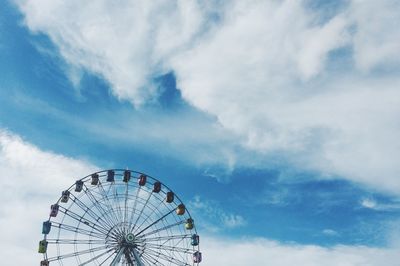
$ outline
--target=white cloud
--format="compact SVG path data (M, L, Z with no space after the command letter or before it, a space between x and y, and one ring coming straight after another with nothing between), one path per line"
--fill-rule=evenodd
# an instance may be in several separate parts
M320 20L318 10L307 8L304 1L234 1L228 6L209 1L201 4L196 1L163 1L159 2L135 1L112 3L107 1L85 2L80 1L16 0L31 31L46 33L59 48L66 61L79 68L84 68L100 75L110 82L114 94L121 99L128 99L136 105L155 98L158 90L151 84L151 77L170 70L175 71L178 86L185 100L197 108L215 117L219 123L242 148L253 151L256 156L243 158L240 153L223 157L244 164L265 164L266 159L279 153L288 162L302 169L315 170L327 175L342 176L356 182L396 193L400 193L400 183L398 179L400 148L397 140L400 130L397 120L400 113L399 79L397 74L376 72L377 68L390 69L398 66L400 35L395 24L400 13L396 0L368 1L352 1L328 21Z
M1 191L0 196L0 226L2 230L2 239L0 253L5 258L11 258L2 262L2 265L30 265L39 264L42 257L37 253L38 243L41 237L41 223L48 218L50 205L58 199L62 191L72 185L75 180L84 176L96 169L92 164L41 150L18 137L4 130L0 130L0 171L2 175L0 182Z
M399 211L400 209L400 202L398 201L399 200L388 203L382 203L373 198L363 198L360 203L362 207L369 209L371 209L377 211Z
M361 246L338 246L327 248L318 246L308 245L284 244L264 239L243 239L239 240L221 239L201 237L202 250L204 254L202 265L206 266L223 265L239 266L252 265L263 265L286 266L298 265L305 266L318 266L322 265L329 266L356 266L360 265L367 266L394 266L398 265L399 252L399 248L373 248Z
M400 50L400 33L396 21L400 20L399 3L397 0L388 0L376 2L372 1L353 0L351 6L351 13L356 25L356 32L354 38L354 46L355 52L354 56L358 67L363 70L367 71L375 67L399 65L400 59L398 55Z
M195 1L159 1L155 2L143 1L126 1L110 2L105 0L93 2L50 0L31 1L27 0L15 0L21 11L26 14L26 23L33 32L41 32L47 34L58 47L61 54L68 62L77 68L84 68L105 78L111 84L113 93L119 98L129 100L138 105L158 94L155 87L149 86L154 73L162 73L170 68L163 65L165 60L193 40L194 35L207 26L205 20L208 13L213 12L213 6Z

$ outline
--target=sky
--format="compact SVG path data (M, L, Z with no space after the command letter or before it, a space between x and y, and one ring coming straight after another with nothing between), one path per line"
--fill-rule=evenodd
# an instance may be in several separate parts
M162 0L158 1L6 0L0 4L0 152L1 185L0 223L3 233L0 254L14 260L10 265L32 265L41 259L37 251L42 221L47 218L49 205L78 178L103 169L127 168L144 172L161 180L175 191L189 208L202 239L203 265L277 265L399 266L400 254L400 88L400 2L396 0L296 0L226 1Z

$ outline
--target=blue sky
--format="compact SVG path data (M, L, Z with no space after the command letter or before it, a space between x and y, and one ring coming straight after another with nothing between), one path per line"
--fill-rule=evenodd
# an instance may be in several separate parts
M251 249L258 250L251 243L258 243L267 255L273 248L261 241L272 241L282 248L295 248L308 254L307 247L315 246L327 252L326 261L353 253L357 256L365 249L378 249L388 259L400 240L400 182L398 174L400 98L398 72L400 63L398 59L400 36L392 20L400 17L400 9L397 1L324 1L320 2L302 1L264 1L246 4L238 2L228 6L217 1L184 3L166 1L155 4L130 2L119 5L101 1L97 4L70 1L5 1L0 9L0 92L1 168L17 179L22 170L30 174L35 157L27 164L15 161L31 158L8 148L19 143L24 151L57 158L69 165L72 160L82 166L73 173L85 177L87 169L130 168L151 174L171 186L190 207L200 233L210 238L210 247L221 241L228 241L230 248L245 238ZM18 198L2 198L20 203L23 195L37 195L27 187ZM211 251L208 266L221 263ZM64 189L53 176L51 189ZM41 199L43 213L52 198ZM302 265L311 265L312 252ZM277 258L275 265L289 265ZM369 18L378 8L382 14ZM348 247L345 253L335 247ZM370 265L383 265L384 259ZM71 13L78 5L80 11Z

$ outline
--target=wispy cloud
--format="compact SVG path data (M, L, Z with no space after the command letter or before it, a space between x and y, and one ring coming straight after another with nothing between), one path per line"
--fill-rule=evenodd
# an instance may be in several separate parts
M217 232L232 229L243 226L247 225L247 222L243 216L225 211L217 202L203 199L198 196L196 196L193 200L189 202L189 206L191 210L196 216L201 218L198 225L211 232Z
M361 206L365 208L374 210L379 211L400 211L400 203L399 201L391 202L380 202L377 200L373 198L363 198L360 202Z
M332 229L325 229L321 232L325 235L330 236L335 237L333 236L338 236L339 234L338 232Z

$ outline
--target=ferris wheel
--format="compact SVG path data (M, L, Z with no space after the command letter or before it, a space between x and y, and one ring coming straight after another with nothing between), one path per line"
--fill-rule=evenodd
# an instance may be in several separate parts
M202 259L202 255L199 248L199 238L193 220L184 204L174 192L161 182L143 173L129 170L114 169L97 172L77 180L72 186L62 192L57 202L51 205L49 218L43 222L42 228L43 238L39 243L39 253L43 253L43 259L40 263L41 266L56 265L70 266L75 265L108 265L115 266L125 265L136 266L159 265L199 265Z

